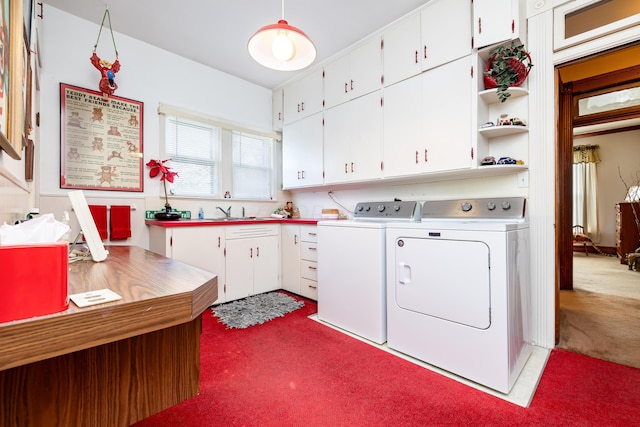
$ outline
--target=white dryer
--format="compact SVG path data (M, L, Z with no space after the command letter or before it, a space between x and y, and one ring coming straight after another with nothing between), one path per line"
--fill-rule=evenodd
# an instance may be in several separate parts
M530 300L529 295L529 228L525 215L526 200L522 197L472 200L423 202L421 223L388 224L387 230L387 344L391 348L470 380L503 393L509 392L531 352L531 347L526 343Z

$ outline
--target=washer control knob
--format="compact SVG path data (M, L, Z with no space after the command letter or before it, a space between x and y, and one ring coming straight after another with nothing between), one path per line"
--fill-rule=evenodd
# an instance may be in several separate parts
M471 210L472 208L472 207L471 203L467 202L463 202L465 203L462 203L461 208L463 212L467 212Z
M502 203L502 209L504 210L508 210L512 207L511 206L510 202L506 201L505 201L503 202Z
M398 205L394 205L393 208L394 211L396 212L400 211L401 207Z
M356 209L358 213L359 212L362 212L364 208L362 205L358 205Z
M495 210L496 206L497 205L493 202L488 202L487 206L488 210L492 211Z
M377 206L378 213L379 212L383 212L385 209L385 205L381 204Z
M371 210L371 206L367 205L365 209L366 212L369 212Z

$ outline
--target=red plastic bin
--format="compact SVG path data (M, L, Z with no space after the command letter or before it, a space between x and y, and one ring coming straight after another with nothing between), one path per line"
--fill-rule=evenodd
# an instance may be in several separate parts
M68 291L68 243L59 243L9 246L0 246L0 270L2 274L0 281L0 322L5 322L17 320L59 312L66 310L69 304Z

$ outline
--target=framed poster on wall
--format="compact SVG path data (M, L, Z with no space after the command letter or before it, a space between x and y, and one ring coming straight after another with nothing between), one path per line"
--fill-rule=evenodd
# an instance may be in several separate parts
M61 174L60 187L71 189L105 190L143 192L143 102L114 96L105 97L99 92L61 83L60 88L61 114Z

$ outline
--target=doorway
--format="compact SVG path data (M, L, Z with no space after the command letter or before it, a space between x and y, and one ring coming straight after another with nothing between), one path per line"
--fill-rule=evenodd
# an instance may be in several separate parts
M574 126L581 125L611 123L628 123L627 120L640 118L640 106L613 111L598 117L588 124L584 118L577 118L576 110L577 100L581 95L640 81L640 41L636 43L598 54L556 67L556 83L558 98L558 121L556 151L556 257L557 261L556 268L556 345L560 340L560 292L574 290L573 235L573 207L573 175L572 177Z

